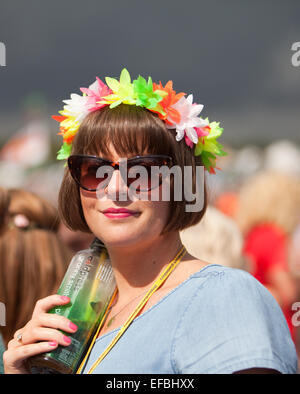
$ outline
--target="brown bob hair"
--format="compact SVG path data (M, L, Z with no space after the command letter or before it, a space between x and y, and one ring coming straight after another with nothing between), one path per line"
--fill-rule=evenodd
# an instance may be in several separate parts
M81 124L73 143L72 154L101 155L105 158L111 157L109 147L112 146L120 157L128 157L147 154L161 154L171 156L174 164L180 166L183 172L183 166L193 166L193 192L195 192L196 184L196 166L202 166L201 156L195 157L192 149L186 145L184 140L176 142L174 130L169 130L161 119L155 114L143 108L132 105L122 104L114 108L105 107L87 115ZM85 220L81 205L79 188L66 168L59 195L59 212L67 227L75 231L91 232ZM205 212L207 204L207 196L206 187L204 187L204 202L202 210L198 212L186 212L185 207L188 202L184 200L180 201L172 201L172 188L171 191L170 211L168 220L162 232L179 231L196 224L201 220Z
M60 238L58 233L59 227L58 213L56 208L46 200L28 191L19 189L5 189L0 187L0 302L4 303L6 310L5 326L0 327L0 332L6 345L13 336L14 332L22 327L30 320L35 303L40 299L56 292L67 269L72 253ZM14 218L21 214L28 222L28 227L17 225Z

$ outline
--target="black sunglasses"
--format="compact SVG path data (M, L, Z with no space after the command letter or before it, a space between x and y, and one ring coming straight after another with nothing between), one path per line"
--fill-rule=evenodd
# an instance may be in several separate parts
M134 181L138 180L139 185L137 191L148 191L162 184L162 173L157 173L153 180L151 168L155 166L166 166L170 167L172 164L172 158L165 155L155 155L137 156L132 158L126 159L126 172L122 171L122 161L115 162L94 156L84 155L71 155L68 159L68 165L71 175L75 181L82 189L93 192L97 191L100 184L105 180L105 187L109 182L114 170L119 170L122 177L128 188ZM138 171L132 171L129 175L129 171L135 166L142 166L146 171L142 173Z

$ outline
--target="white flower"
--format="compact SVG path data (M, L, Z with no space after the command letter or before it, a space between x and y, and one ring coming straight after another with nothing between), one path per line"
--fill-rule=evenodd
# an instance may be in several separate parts
M64 110L66 110L73 116L74 116L76 121L80 123L88 113L88 108L87 104L88 98L87 96L81 96L77 94L74 93L70 95L71 99L67 100L63 100L63 102L68 105L64 105Z
M180 123L169 125L167 125L168 128L173 129L175 128L177 133L176 140L179 141L184 137L185 133L188 137L193 143L197 144L198 140L198 135L194 127L202 127L207 126L207 122L198 116L201 112L204 106L203 105L193 104L193 96L191 93L187 98L183 97L176 103L172 107L179 112L181 118Z

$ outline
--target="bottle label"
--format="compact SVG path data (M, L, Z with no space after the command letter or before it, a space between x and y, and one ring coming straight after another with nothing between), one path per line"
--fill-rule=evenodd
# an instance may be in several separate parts
M71 302L68 305L54 308L49 312L58 314L66 317L77 325L78 329L74 334L64 333L73 340L69 346L60 346L50 353L47 353L46 356L53 359L58 362L62 363L74 371L78 364L90 339L103 315L111 298L116 286L111 265L106 250L102 249L101 254L93 254L91 250L80 253L73 258L57 294L68 296Z
M81 342L77 340L74 338L72 338L72 342L67 348L63 348L59 351L57 355L56 360L61 362L68 366L68 367L72 368L74 363L76 354L78 354L81 350Z

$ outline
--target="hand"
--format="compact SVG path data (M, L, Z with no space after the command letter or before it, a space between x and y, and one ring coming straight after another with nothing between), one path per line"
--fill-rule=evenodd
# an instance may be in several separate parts
M69 304L70 300L68 297L57 295L52 295L37 301L35 306L31 320L14 334L14 338L8 343L8 349L3 353L4 368L5 374L26 374L30 373L26 366L27 359L33 356L43 353L52 351L60 345L67 346L71 344L71 339L58 330L66 332L73 333L77 331L77 326L65 317L54 314L46 313L52 308L56 306ZM19 335L21 335L21 339L17 340Z

